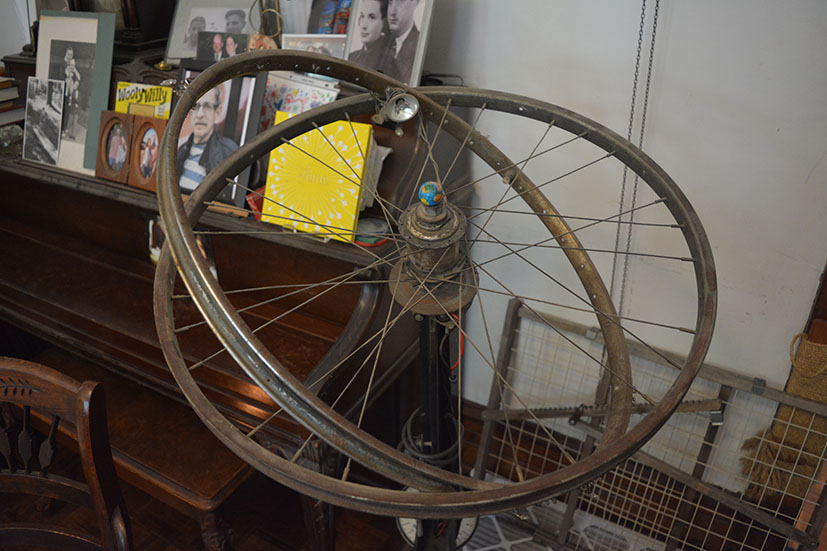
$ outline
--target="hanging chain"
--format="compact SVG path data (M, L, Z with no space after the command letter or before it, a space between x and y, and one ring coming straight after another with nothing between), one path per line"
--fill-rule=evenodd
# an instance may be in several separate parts
M652 29L639 135L637 146L642 148L645 132L645 127L652 76L660 0L655 0ZM640 72L640 66L643 48L646 13L646 0L642 1L632 93L627 134L627 140L632 141ZM623 254L630 251L637 196L639 177L635 175L630 206L629 220ZM617 311L618 315L622 315L626 291L630 255L624 254L623 266ZM619 209L619 213L623 213L625 208L628 167L624 166ZM612 270L610 292L611 296L615 297L616 276L620 254L616 252L614 257ZM619 251L622 232L622 224L618 224L615 242L615 251Z

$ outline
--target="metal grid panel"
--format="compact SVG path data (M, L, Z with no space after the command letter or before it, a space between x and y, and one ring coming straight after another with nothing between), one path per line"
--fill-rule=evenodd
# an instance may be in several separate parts
M623 549L724 549L745 550L780 549L795 545L796 534L791 527L810 532L818 515L801 515L801 510L820 508L819 464L827 442L827 422L824 418L744 389L737 389L700 376L690 389L684 403L697 403L699 411L677 412L637 455L582 489L576 501L577 511L568 530L568 545L578 549L595 549L594 539L585 538L582 532L584 524L616 527L627 546ZM600 373L583 354L574 353L575 345L598 357L603 351L594 331L568 323L552 328L524 313L517 323L513 349L500 386L503 407L574 406L593 403ZM489 460L489 471L514 481L555 470L584 455L587 438L580 425L572 425L563 414L552 418L497 421ZM656 399L669 387L676 371L654 355L632 351L633 380L642 393ZM565 507L564 502L555 500L531 509L531 517L540 533L552 534L560 529L560 514L550 515L540 512ZM725 496L703 494L686 482L691 479L728 492ZM714 404L717 399L720 406L704 410L704 404Z

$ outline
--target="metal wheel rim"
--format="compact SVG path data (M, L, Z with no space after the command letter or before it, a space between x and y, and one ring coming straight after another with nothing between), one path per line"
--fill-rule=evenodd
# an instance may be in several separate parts
M237 453L274 478L306 493L334 503L377 513L421 517L444 517L486 513L528 504L564 491L600 474L635 451L665 420L678 403L700 365L706 350L714 321L715 292L714 269L708 244L696 216L686 200L668 176L647 157L633 147L621 151L627 165L634 164L641 172L654 170L661 192L669 197L668 207L689 222L684 232L687 241L702 261L696 263L696 279L699 287L698 332L686 365L670 391L641 423L618 440L600 448L596 453L573 466L518 484L492 489L490 484L464 480L461 486L475 488L472 492L429 492L412 501L411 496L330 479L321 484L304 476L303 470L295 471L293 464L256 457L258 445L246 446L252 443L214 409L190 378L191 386L178 375L188 376L187 368L172 354L166 354L180 385L198 412L210 428ZM499 93L503 103L521 111L530 110L564 113L574 121L588 125L598 140L611 141L621 139L610 131L584 118L544 103ZM170 255L165 254L156 282L156 293L162 297L172 278ZM450 96L459 102L457 94L462 93L468 102L479 101L478 97L461 90L439 89L422 89L433 98L443 100ZM424 486L434 488L445 479L426 472L419 482ZM171 180L170 171L171 162L160 166L160 173ZM169 330L159 323L163 343L169 343ZM216 171L224 175L230 173L228 160ZM268 61L261 56L249 56L253 64ZM158 313L159 320L169 315L161 306ZM491 92L478 92L490 100ZM259 64L258 70L272 68ZM347 71L354 68L342 63ZM204 91L214 84L204 85Z

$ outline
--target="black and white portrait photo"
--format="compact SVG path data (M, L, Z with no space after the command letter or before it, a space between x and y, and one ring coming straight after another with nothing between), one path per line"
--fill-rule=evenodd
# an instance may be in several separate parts
M432 4L432 0L356 0L351 11L348 36L348 60L376 70L412 86L417 85L419 80Z
M85 143L87 130L89 125L90 100L93 86L92 80L94 65L95 43L76 42L61 40L52 40L51 45L49 71L49 79L62 80L65 84L64 90L65 98L63 112L62 139L81 144Z
M52 165L57 165L60 143L61 123L64 101L64 82L57 80L44 80L30 77L27 84L27 99L23 143L23 158L29 160Z
M204 31L199 33L197 44L197 50L196 59L203 61L215 62L232 57L243 52L247 51L249 36L241 33L211 32Z

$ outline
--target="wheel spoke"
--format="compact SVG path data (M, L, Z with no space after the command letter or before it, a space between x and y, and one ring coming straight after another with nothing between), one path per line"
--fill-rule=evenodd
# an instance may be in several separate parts
M509 164L460 186L451 190L445 194L448 196L454 195L458 192L473 186L493 177L498 176L507 171L531 160L542 156L548 153L559 149L565 146L578 141L588 133L583 131L582 133L541 151L534 153L518 161Z
M425 159L424 159L416 181L421 182L426 168L429 161L433 162L435 174L438 183L442 183L439 176L439 171L433 156L433 148L440 134L449 111L450 104L443 107L441 118L435 132L433 140L429 141L424 129L426 125L422 113L421 108L418 114L418 122L419 120L418 130L420 138L428 145ZM417 188L415 185L411 191L411 195L408 204L413 203L417 192Z
M369 265L318 283L306 284L287 293L258 302L236 310L240 313L246 312L324 286L328 286L324 291L309 298L299 306L303 306L309 303L330 291L352 281L356 276L367 273L371 270L383 264L393 262L393 258L389 259L379 258ZM204 325L207 321L201 321L176 328L176 333L181 333L200 326ZM267 322L268 325L273 322L278 321L293 311L297 309L297 306L292 309L279 315Z
M464 210L486 212L495 210L501 214L514 214L540 218L555 218L568 220L592 221L597 222L612 223L620 225L628 225L646 227L657 227L679 229L684 227L679 224L674 224L643 222L639 222L609 218L598 218L572 215L568 214L546 213L538 213L531 211L523 211L513 210L491 207L487 208L468 206ZM619 216L624 213L619 213Z
M530 188L523 191L517 191L515 195L499 202L490 209L497 209L504 204L509 202L515 199L520 198L529 193L533 193L538 190L553 183L558 182L572 175L598 163L614 156L614 152L610 152L602 156L567 172L557 177L537 185L533 188ZM481 215L483 213L478 213L469 217L469 221Z
M526 410L529 410L527 404L521 399L516 391L497 371L495 363L487 358L476 344L460 326L458 329L464 337L466 341L471 345L493 372L495 377L503 384ZM441 302L439 302L428 287L423 285L423 288L442 308ZM553 440L559 446L555 438L548 429L542 426L542 428L549 438ZM560 445L561 450L573 464L575 462L574 458ZM443 306L443 311L445 315L450 317L450 313ZM540 424L538 418L533 419ZM415 274L411 274L417 277Z
M507 249L509 253L495 259L474 263L475 267L482 270L510 293L508 289L492 275L489 271L485 270L484 266L496 260L513 254L579 301L590 306L591 302L534 263L520 253L528 248L516 250L503 243L498 241L498 243ZM607 322L617 327L623 332L629 335L670 365L678 369L682 368L673 361L626 328L615 319L618 316L612 315L595 308L592 311ZM608 370L608 367L601 362L598 363ZM495 239L488 231L481 230ZM615 377L619 376L614 372L610 370Z
M548 125L540 138L535 145L528 157L519 167L515 180L524 175L525 168L530 160L547 136L554 124L553 120ZM479 229L478 236L483 232L485 228L490 222L496 211L496 207L489 212L489 213L483 224ZM502 204L509 191L513 190L510 186L506 186L505 190L497 203L498 206ZM473 239L467 250L470 254L471 249L475 243Z
M345 278L337 281L319 293L307 299L301 303L261 324L251 331L255 334L267 327L315 300L332 290L344 284L349 280L363 272L364 269L348 273ZM190 366L189 367L190 372L216 357L227 349L223 348ZM188 326L184 329L176 328L175 333L181 333L183 330L207 323L204 321ZM256 307L269 303L281 298L282 296L257 303ZM291 292L290 294L296 294L307 289L302 289ZM236 311L240 312L249 309L250 309L250 307ZM309 287L315 287L319 285L314 284Z
M587 357L596 363L603 369L611 374L634 392L638 394L652 405L656 403L633 384L615 371L602 361L587 351L575 342L562 331L550 323L542 316L533 309L529 304L524 305L528 310L539 318L544 320L546 325L561 337ZM489 277L502 287L505 291L513 296L512 292L509 288L486 269L475 264L476 267L484 272ZM561 284L564 289L569 290L568 288ZM606 318L611 318L611 316L606 316Z
M480 316L483 326L483 331L486 337L489 350L494 367L494 380L498 388L498 393L501 401L505 395L503 382L504 378L500 376L500 372L497 368L493 346L484 307L484 301L479 296L478 303L480 311ZM522 481L524 478L518 457L518 450L513 441L512 430L512 426L507 413L504 417L505 433L511 449L513 464L516 467L518 479ZM479 281L476 273L472 271L475 285L479 288Z
M480 108L478 113L465 136L450 164L443 175L443 179L447 182L449 176L460 157L462 152L464 151L472 136L476 131L478 122L486 110L487 105L483 104ZM446 196L447 196L463 187L467 187L467 183L453 190L446 191Z
M476 243L499 244L511 247L517 247L521 249L536 248L541 248L563 250L574 250L586 252L590 252L603 253L651 258L680 261L683 262L692 262L696 260L690 257L674 256L649 253L622 251L589 247L582 247L562 246L550 244L507 241L488 240L479 238L475 240Z
M534 247L543 245L553 240L564 237L576 235L579 232L597 225L609 219L601 219L591 223L567 231L558 235L542 239L530 245L512 250L507 246L503 245L509 252L497 257L483 261L480 263L484 265L519 253ZM647 204L636 207L636 210L641 210L662 203L666 199L658 199ZM480 233L486 233L491 239L496 240L496 237L488 233L480 230L474 240L478 238ZM470 217L467 221L476 227L480 228L470 220L474 217ZM610 219L619 215L611 215ZM581 247L573 247L575 251ZM497 241L502 245L503 241Z
M359 415L357 426L360 427L362 422L365 410L368 403L374 377L385 336L388 329L387 325L391 315L392 309L389 308L383 329L382 336L379 341L379 346L374 357L374 362L368 384ZM431 292L426 285L427 276L424 280L420 280L419 285L410 296L405 304L405 308L409 309L413 307L415 298L419 295L419 290L424 290L432 296ZM341 480L346 480L350 469L352 458L349 457ZM445 249L437 262L428 274L429 277L436 267L449 250ZM394 287L392 294L396 295L400 281L399 279L393 283ZM424 295L420 295L420 300L424 299Z

